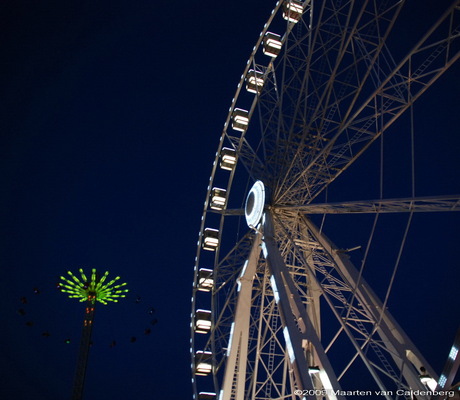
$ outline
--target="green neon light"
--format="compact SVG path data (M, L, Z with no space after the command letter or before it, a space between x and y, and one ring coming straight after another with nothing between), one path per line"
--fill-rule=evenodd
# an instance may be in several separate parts
M117 302L119 298L123 298L128 289L120 289L128 284L124 283L113 285L120 279L119 275L107 283L105 282L109 273L107 270L101 278L97 277L96 269L92 268L90 280L84 273L83 269L79 269L81 280L70 271L66 271L71 278L67 278L63 276L60 277L61 280L60 285L61 291L69 294L69 298L78 298L80 302L89 301L92 297L106 306L108 301Z

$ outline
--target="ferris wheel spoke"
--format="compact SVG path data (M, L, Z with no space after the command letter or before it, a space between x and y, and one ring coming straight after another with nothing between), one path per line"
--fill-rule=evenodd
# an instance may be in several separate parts
M237 298L228 346L226 365L222 383L223 395L222 400L230 400L232 394L236 393L237 398L244 398L246 379L246 361L248 352L249 336L250 316L253 280L257 270L258 259L260 252L260 235L258 235L253 243L250 255L246 261L240 274L237 280L238 288L238 293Z
M292 169L296 170L295 164L303 163L303 158L309 162L322 151L326 143L330 142L344 117L353 108L371 73L401 7L402 3L377 7L372 14L369 9L373 7L367 3L363 3L360 9L351 2L337 10L322 10L326 15L333 14L330 18L316 28L309 55L301 68L297 67L293 74L302 75L299 99L292 99L296 107L293 120L299 121L297 125L303 127L290 132L290 142L297 144L299 150L290 163ZM283 182L277 191L289 192L292 187L291 182ZM362 54L355 50L356 44L360 37L365 37ZM376 30L383 36L371 35ZM285 90L292 90L288 82ZM298 174L307 169L308 163ZM317 52L321 53L322 57L316 57ZM296 142L295 136L300 137Z
M248 141L244 138L232 136L229 135L228 138L233 147L238 150L238 161L242 163L249 175L254 181L261 178L265 176L264 165L257 154L257 152L253 149Z
M347 331L350 338L355 347L360 354L364 362L368 364L368 368L373 374L376 381L379 382L378 376L376 372L372 372L374 367L372 365L371 361L364 356L365 353L362 349L366 347L366 343L360 347L359 341L369 337L364 328L362 322L366 317L365 312L362 312L363 316L352 321L352 317L344 322L341 317L338 317L343 329ZM325 272L325 267L327 260L320 261L321 257L314 256L314 263L312 267L317 269L317 272L324 274L324 276L328 277L328 281L330 282L329 289L327 284L322 283L318 286L322 287L323 294L326 298L335 297L345 308L346 302L344 296L340 292L344 290L348 290L346 283L339 286L331 279L331 271ZM334 376L332 373L323 375L320 386L314 386L317 388L327 388L330 384L329 380ZM285 260L290 258L289 254L293 254L289 250L287 244L283 250L283 246L279 247L283 254L284 253L283 257ZM289 302L293 308L292 314L297 315L301 307L295 307L292 302L292 297L291 297ZM289 292L295 299L295 294L299 288L296 284L295 287L291 286ZM315 342L314 348L320 353L322 348L319 343ZM294 283L296 273L292 274L291 265L289 265L290 271ZM357 338L353 337L352 330L356 330L358 334ZM285 286L290 280L286 278L282 280L282 281ZM309 248L308 252L312 253L312 248L318 249L318 246L314 246ZM331 270L335 268L329 260L328 265ZM277 264L282 265L282 262L279 258L277 262L272 260L272 263L276 262ZM303 315L302 321L307 321L310 319ZM312 272L306 274L311 278L315 274ZM297 259L297 265L301 265L301 260ZM373 319L369 319L368 323L375 323ZM272 252L276 253L276 249L272 247ZM310 332L314 331L311 327L307 330ZM354 324L359 323L359 330ZM384 359L384 357L381 353L379 358ZM334 383L334 387L338 387L338 383ZM296 253L298 254L302 252L297 249ZM332 306L332 308L335 312L336 306ZM372 340L371 345L374 345L374 352L375 350L375 346ZM310 307L314 307L313 306L310 299ZM382 383L378 385L383 388L384 387ZM315 362L318 363L318 358L315 358ZM323 365L323 370L328 370ZM336 277L335 282L340 281ZM277 238L276 242L279 242L279 238ZM300 328L303 326L300 323ZM272 281L272 287L274 284ZM311 240L309 244L313 241Z
M214 317L215 322L212 328L210 337L204 347L205 351L210 351L213 355L215 362L215 372L220 374L220 370L224 368L232 343L232 334L234 319L238 302L239 288L238 278L244 271L244 266L252 247L254 247L252 235L249 232L228 253L221 257L219 264L215 267L213 297L213 308L220 311Z
M423 388L419 379L419 372L426 362L412 343L386 310L370 288L360 276L346 257L307 219L302 218L310 239L297 243L292 239L295 252L298 256L297 265L303 264L311 280L316 280L323 296L339 323L339 328L337 333L326 347L328 356L334 358L334 351L335 343L341 332L345 332L354 348L381 389L385 390L385 386L379 377L380 373L397 382L399 387ZM283 217L284 226L288 235L294 237L298 236L298 222L286 226L287 217ZM342 372L341 376L346 373L354 361L355 355ZM301 254L312 260L312 264L302 259ZM401 380L402 376L410 386L404 386ZM291 221L299 219L293 214ZM430 376L435 377L434 372L430 371ZM353 295L350 301L351 291ZM341 354L340 359L344 360ZM316 245L311 244L316 241Z
M284 328L283 333L285 337L288 354L298 386L305 390L315 389L311 377L308 373L309 369L308 360L304 355L305 349L301 346L304 341L310 342L315 350L315 360L325 372L321 379L324 388L340 387L315 330L309 316L297 291L286 266L285 262L278 249L277 240L275 239L274 224L270 214L266 214L264 229L264 254L270 267L272 288L282 313ZM338 399L343 397L338 395Z
M388 199L368 201L358 201L333 203L310 204L299 206L281 206L277 208L281 211L284 210L291 212L295 211L304 214L357 214L366 213L370 214L381 213L421 212L443 212L460 211L460 195L453 195L451 196L426 197L399 199Z
M383 346L389 357L393 359L394 365L405 365L405 368L401 368L401 373L412 388L419 387L423 391L423 386L418 377L421 366L428 365L422 356L398 324L383 306L381 302L357 271L346 256L322 233L308 220L304 219L309 231L318 242L326 253L334 268L347 283L344 285L353 289L356 301L357 302L346 306L345 318L347 325L355 324L354 331L361 333L365 340L363 345L371 347L377 358L373 363L379 362L382 369L386 370L391 375L396 377L387 358L379 349ZM361 309L363 314L367 315L371 324L369 329L362 325L362 318L354 318L356 309ZM430 374L433 378L437 375L430 370ZM375 339L376 334L380 339L376 343Z
M303 201L308 202L320 192L348 167L390 126L460 57L460 26L457 21L460 15L459 5L460 1L456 1L453 5L418 44L386 78L361 105L357 106L356 111L352 111L357 103L357 96L342 119L335 124L332 130L325 133L323 137L328 140L327 145L315 155L309 165L296 176L291 178L285 190L285 195L280 197L278 201L283 202L294 187L298 186L303 182L307 183L310 188L309 194L303 197ZM440 30L445 30L442 40L435 39ZM365 93L362 86L356 90L356 96L361 92Z

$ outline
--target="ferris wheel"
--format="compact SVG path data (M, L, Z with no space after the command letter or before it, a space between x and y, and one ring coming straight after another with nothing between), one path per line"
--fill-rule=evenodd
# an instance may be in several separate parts
M194 398L203 400L310 399L343 399L361 395L355 391L370 388L383 399L407 398L430 399L434 391L449 388L456 372L449 368L440 375L434 371L388 310L389 296L402 257L413 215L422 212L454 212L460 209L459 195L431 193L431 197L418 197L414 181L414 128L409 124L408 172L411 177L409 197L385 198L383 188L383 136L403 114L412 116L413 103L460 57L460 1L455 0L434 25L406 55L396 62L388 41L404 3L400 0L375 1L329 0L286 0L277 2L252 51L233 98L218 146L208 186L197 246L191 313L191 351ZM366 278L374 273L370 265L375 233L381 215L403 215L405 220L393 264L384 266L390 274L383 295L374 291ZM376 200L330 200L332 189L375 147L379 192ZM341 230L329 225L329 219L337 215L367 216L372 222L365 241L354 247L341 248L328 237ZM360 223L350 223L349 229L361 229Z

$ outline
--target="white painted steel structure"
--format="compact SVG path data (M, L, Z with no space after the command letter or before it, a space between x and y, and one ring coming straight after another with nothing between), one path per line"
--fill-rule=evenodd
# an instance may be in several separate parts
M417 212L459 211L460 195L421 197L402 198L365 201L327 202L326 189L365 152L460 56L460 1L456 1L400 62L395 62L386 42L404 4L402 0L370 1L334 0L278 1L263 29L244 70L223 129L209 183L198 243L192 301L191 346L194 398L231 400L306 399L345 399L355 388L349 383L359 381L380 393L379 398L409 398L396 391L425 391L438 381L438 376L388 311L387 297L382 301L365 280L362 265L355 266L350 256L353 249L341 250L323 232L323 224L314 215L351 214L373 214L404 213L410 218ZM432 396L421 394L416 398L428 400ZM401 244L402 250L409 222Z

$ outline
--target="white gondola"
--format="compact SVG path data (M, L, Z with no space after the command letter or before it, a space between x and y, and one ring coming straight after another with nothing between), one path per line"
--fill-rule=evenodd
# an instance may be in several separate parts
M248 92L255 93L255 94L260 93L263 87L264 83L264 74L261 72L256 71L252 69L248 71L246 78L246 88Z
M198 277L197 290L207 292L211 291L214 285L213 271L209 269L200 268L198 272Z
M219 231L215 229L210 228L206 228L204 231L203 236L203 240L202 245L204 250L213 251L215 251L219 244Z
M196 333L206 334L210 331L212 323L211 322L211 311L198 309L195 313L195 326L194 328Z
M249 113L248 111L243 109L235 108L232 115L232 128L235 130L243 132L247 129L249 122Z
M212 363L211 365L212 357L212 353L208 351L197 351L195 355L195 373L196 375L205 376L209 375L209 374L212 370Z
M222 210L224 209L226 204L227 198L226 190L225 189L217 188L216 187L212 189L210 203L210 208L217 210Z
M297 23L302 17L303 10L303 6L301 1L290 0L286 0L284 3L283 8L283 18L288 21L290 22Z
M282 44L280 35L270 32L266 32L265 37L263 43L263 50L264 54L274 58L278 56L281 50Z
M230 148L225 147L221 149L220 158L220 166L222 169L229 170L233 170L236 164L236 152L235 150Z

